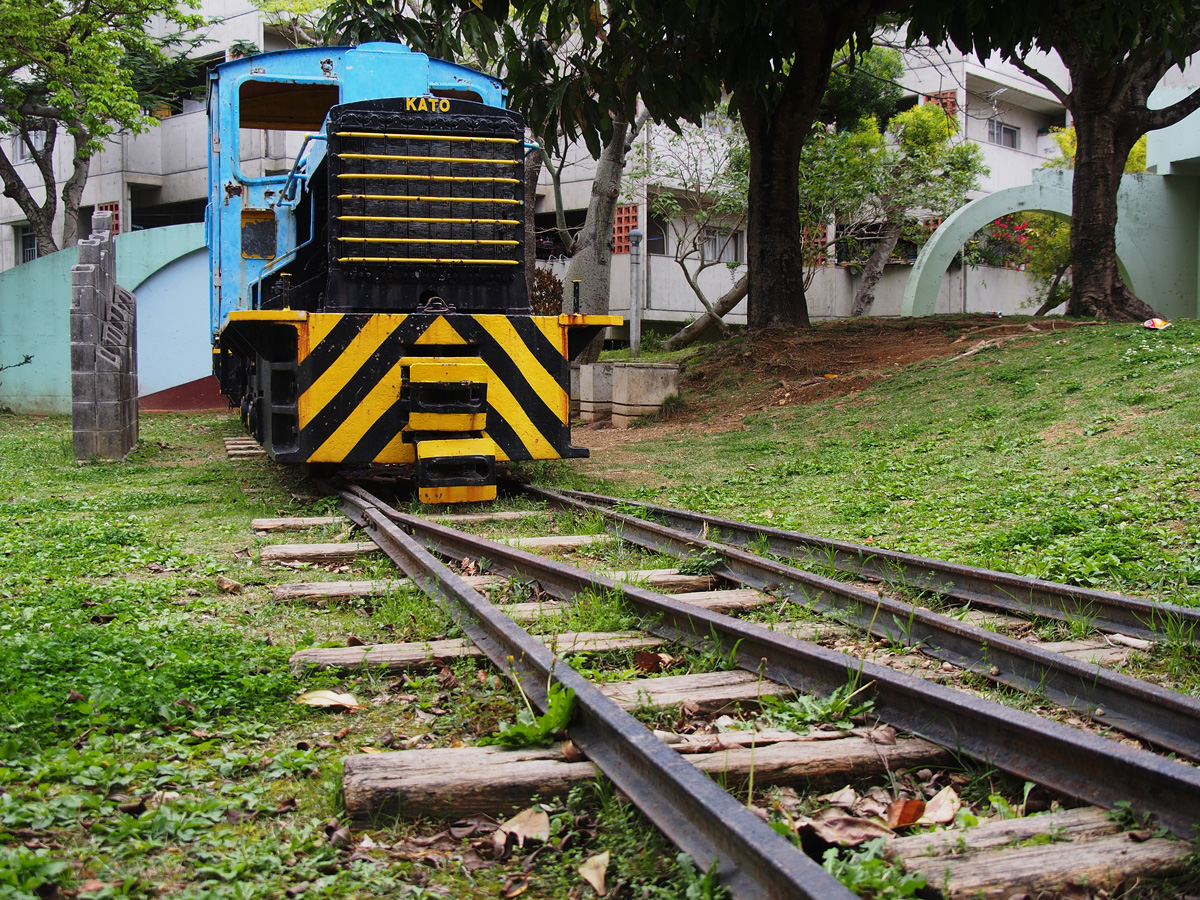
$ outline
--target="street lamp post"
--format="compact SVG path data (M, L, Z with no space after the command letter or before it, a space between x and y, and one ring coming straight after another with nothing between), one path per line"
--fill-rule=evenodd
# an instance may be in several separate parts
M636 358L640 357L641 341L641 326L642 306L640 270L641 266L640 245L644 234L635 227L629 232L628 236L630 243L630 333L631 357Z

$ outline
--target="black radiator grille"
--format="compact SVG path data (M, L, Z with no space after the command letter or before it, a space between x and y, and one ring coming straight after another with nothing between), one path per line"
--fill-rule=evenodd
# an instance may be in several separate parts
M405 111L402 99L394 109L347 107L332 116L329 126L330 192L330 259L347 277L378 279L383 271L390 280L431 280L441 282L508 282L523 265L523 174L524 140L520 120L508 111L442 101L456 110L420 115ZM464 105L472 107L470 112L457 111Z

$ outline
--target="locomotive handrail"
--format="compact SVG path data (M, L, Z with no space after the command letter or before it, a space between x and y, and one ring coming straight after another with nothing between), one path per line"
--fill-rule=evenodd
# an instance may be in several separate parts
M305 152L310 141L321 140L327 140L327 135L319 133L306 133L302 144L290 170L281 193L281 202L288 203L294 202L295 198L292 194L294 188L304 176L299 176L298 171L302 161L305 157Z

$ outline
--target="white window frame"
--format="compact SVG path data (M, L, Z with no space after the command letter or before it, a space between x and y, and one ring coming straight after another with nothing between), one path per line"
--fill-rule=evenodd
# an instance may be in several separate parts
M989 142L1006 148L1020 150L1020 128L1003 122L996 118L988 120L988 138ZM1012 144L1004 139L1011 136Z
M13 163L34 162L33 155L22 138L21 133L13 134L12 151ZM47 139L47 131L43 129L35 129L28 132L32 142L40 152L45 147Z
M705 261L736 262L742 262L742 235L741 231L727 232L714 228L706 228L702 250L702 256Z
M15 264L18 265L36 260L38 256L37 239L30 225L18 225L14 227Z

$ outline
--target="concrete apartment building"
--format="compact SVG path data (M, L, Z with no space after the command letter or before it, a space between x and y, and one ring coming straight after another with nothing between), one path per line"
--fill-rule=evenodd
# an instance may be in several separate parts
M108 141L103 151L92 158L79 218L80 237L86 236L92 210L112 211L118 234L164 226L203 222L207 193L207 129L203 80L197 80L195 98L183 97L169 107L155 111L160 123L142 135L118 134ZM197 49L197 56L223 62L230 46L245 41L270 51L290 47L282 35L268 26L259 10L245 0L204 0L200 13L214 21L202 33L207 42ZM0 196L0 271L36 258L38 252L25 216L13 200ZM281 135L251 131L242 147L247 170L262 172L289 168L300 145L286 146ZM41 178L17 137L3 136L4 149L36 196L41 196ZM70 169L70 140L60 139L56 148L56 171L63 180Z
M991 59L985 64L976 57L947 48L906 50L900 108L934 102L956 116L959 123L959 139L979 144L989 170L974 197L1031 182L1033 172L1059 152L1050 129L1070 124L1066 109L1048 89L1007 62ZM666 327L695 318L702 310L673 258L672 227L654 220L644 191L621 210L617 232L625 233L635 224L647 236L639 272L647 319ZM1017 312L1033 293L1032 279L1020 270L981 267L951 270L944 279L938 302L938 312L983 311ZM831 260L817 272L807 292L810 314L817 318L848 316L858 281L857 269ZM592 162L578 147L567 154L562 191L569 224L581 224L591 187ZM878 287L873 314L898 315L911 261L906 258L888 266ZM631 290L628 243L617 236L612 279L612 312L627 315ZM742 275L737 267L717 266L704 271L699 280L709 300L715 300ZM536 210L539 229L547 231L553 224L553 199L548 177L544 173ZM1064 84L1068 81L1064 67L1055 55L1034 54L1029 63ZM734 235L724 249L722 259L734 264L745 259L744 233ZM540 248L544 263L562 277L566 268L553 246ZM667 131L650 125L638 140L651 145L664 138ZM745 303L726 317L732 324L744 323Z

